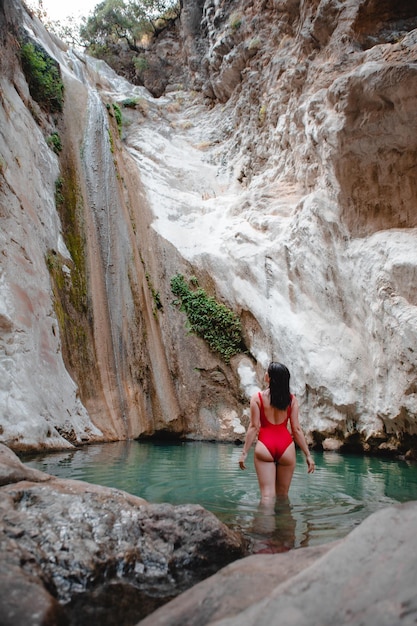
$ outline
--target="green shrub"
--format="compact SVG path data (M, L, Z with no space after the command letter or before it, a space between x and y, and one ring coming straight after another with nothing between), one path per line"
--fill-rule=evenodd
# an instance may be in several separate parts
M127 98L121 102L122 106L126 108L135 108L137 105L139 101L139 98Z
M114 143L113 136L111 132L110 128L107 129L108 135L110 148L111 154L114 154Z
M117 103L112 103L111 105L106 103L106 107L109 112L111 116L114 116L118 129L119 135L121 138L122 132L122 113L120 107Z
M199 336L207 342L211 350L220 354L224 360L228 363L233 355L242 352L244 348L241 331L241 325L239 317L226 306L216 301L214 297L208 295L205 290L198 286L198 281L191 277L190 282L194 289L188 285L183 275L177 274L171 280L171 289L176 298L174 304L180 307L180 310L186 313L190 331Z
M134 97L132 98L127 98L121 102L122 107L136 109L145 117L148 115L149 110L149 106L145 98L141 97Z
M62 111L63 97L64 87L61 78L60 69L58 64L40 45L27 42L21 45L21 52L22 66L29 88L32 97L41 106L52 112Z
M58 133L54 132L46 139L47 145L57 154L59 154L62 150L62 145L60 137Z
M118 104L114 103L112 105L115 119L118 127L119 135L121 135L122 131L122 113L120 108Z
M230 16L229 21L230 26L232 30L237 30L241 25L243 20L242 19L241 15L237 12L233 12Z
M136 69L139 73L139 74L149 69L149 63L147 58L143 55L139 55L133 59L133 63Z

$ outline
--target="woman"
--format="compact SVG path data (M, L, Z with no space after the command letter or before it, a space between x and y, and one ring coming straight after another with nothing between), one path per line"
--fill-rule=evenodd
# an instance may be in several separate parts
M276 496L287 496L296 464L296 453L294 441L298 444L305 456L308 467L308 473L312 473L315 468L314 461L309 451L298 417L299 407L297 399L290 392L289 384L290 374L286 366L279 363L271 362L264 377L269 386L266 390L253 395L250 402L250 424L246 434L244 446L239 462L239 466L242 470L246 469L245 462L248 451L257 435L258 439L255 447L254 458L255 467L261 492L261 503L267 504L274 500ZM287 428L287 421L290 420L292 436Z

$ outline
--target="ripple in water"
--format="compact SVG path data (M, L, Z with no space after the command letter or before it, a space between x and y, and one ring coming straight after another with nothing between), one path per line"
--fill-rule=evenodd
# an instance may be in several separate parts
M202 505L230 527L243 532L251 540L253 552L276 553L303 546L313 546L342 538L374 511L392 504L417 499L417 465L406 462L332 453L315 453L316 473L308 475L302 453L297 453L297 463L288 500L277 503L271 511L259 506L259 490L253 463L253 447L248 459L246 472L237 467L241 449L231 444L199 442L163 443L130 441L88 446L69 452L50 453L23 459L28 465L59 477L76 479L121 489L152 502L166 502L174 504L193 503Z

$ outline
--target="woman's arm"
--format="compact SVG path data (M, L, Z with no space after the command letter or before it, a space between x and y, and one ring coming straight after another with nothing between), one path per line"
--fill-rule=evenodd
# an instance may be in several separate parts
M248 452L258 434L260 426L260 412L259 405L257 399L257 394L254 394L251 399L250 404L250 423L245 436L245 440L243 450L240 457L239 461L239 465L242 470L246 469L245 462Z
M299 407L297 398L294 396L292 401L290 421L291 425L292 434L295 441L305 455L308 468L308 473L314 472L315 464L313 459L310 453L303 431L299 423Z

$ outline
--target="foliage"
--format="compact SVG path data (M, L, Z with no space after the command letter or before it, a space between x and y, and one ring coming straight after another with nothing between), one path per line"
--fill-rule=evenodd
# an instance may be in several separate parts
M122 132L122 113L120 108L118 104L114 103L112 104L114 116L116 121L119 133L120 136Z
M136 69L139 73L141 73L145 71L149 68L149 64L148 60L145 55L141 54L133 59L133 63Z
M152 296L154 304L153 310L153 314L156 318L157 311L159 310L163 310L163 306L161 298L159 292L155 290L152 281L150 274L147 272L145 272L145 276L147 284Z
M149 111L149 107L148 103L145 98L141 97L135 97L133 98L127 98L121 102L122 107L135 109L141 112L143 116L147 116Z
M46 140L48 146L57 154L59 154L62 150L62 145L60 137L58 133L56 131L49 136L48 136Z
M112 133L109 127L107 130L108 134L110 149L111 154L114 154L115 151L114 146L114 142Z
M232 356L242 351L244 347L241 332L241 325L239 317L225 305L217 302L214 297L208 295L205 290L198 286L198 282L194 277L189 281L195 288L190 287L183 275L177 274L171 280L171 290L177 298L174 302L175 305L180 306L180 310L186 313L190 330L202 338L208 343L211 350L218 353L228 362Z
M256 51L260 49L261 45L261 41L259 37L254 37L249 41L248 48L249 51Z
M261 106L258 113L258 121L260 125L263 125L265 121L267 109L266 110L266 105L261 105Z
M55 184L55 200L57 208L59 208L63 205L64 201L63 190L63 179L60 177L56 179Z
M51 112L61 111L63 102L63 93L64 87L62 81L58 63L38 44L34 44L30 42L26 42L21 45L21 52L22 66L29 88L32 97L42 106Z
M242 21L242 17L238 12L234 12L230 15L229 22L230 26L232 30L236 30L241 26L243 19Z
M106 107L109 113L115 120L117 125L118 131L120 138L122 135L122 114L120 106L116 102L111 104L106 104ZM111 147L111 152L114 153L114 142L109 129L109 136Z
M99 45L103 49L108 49L113 46L125 42L131 51L139 52L143 50L142 41L146 35L159 32L178 16L180 11L179 4L173 0L105 0L96 6L92 14L80 30L81 39L90 50L97 51Z
M124 100L121 103L123 107L128 108L136 108L139 102L139 98L128 98Z

